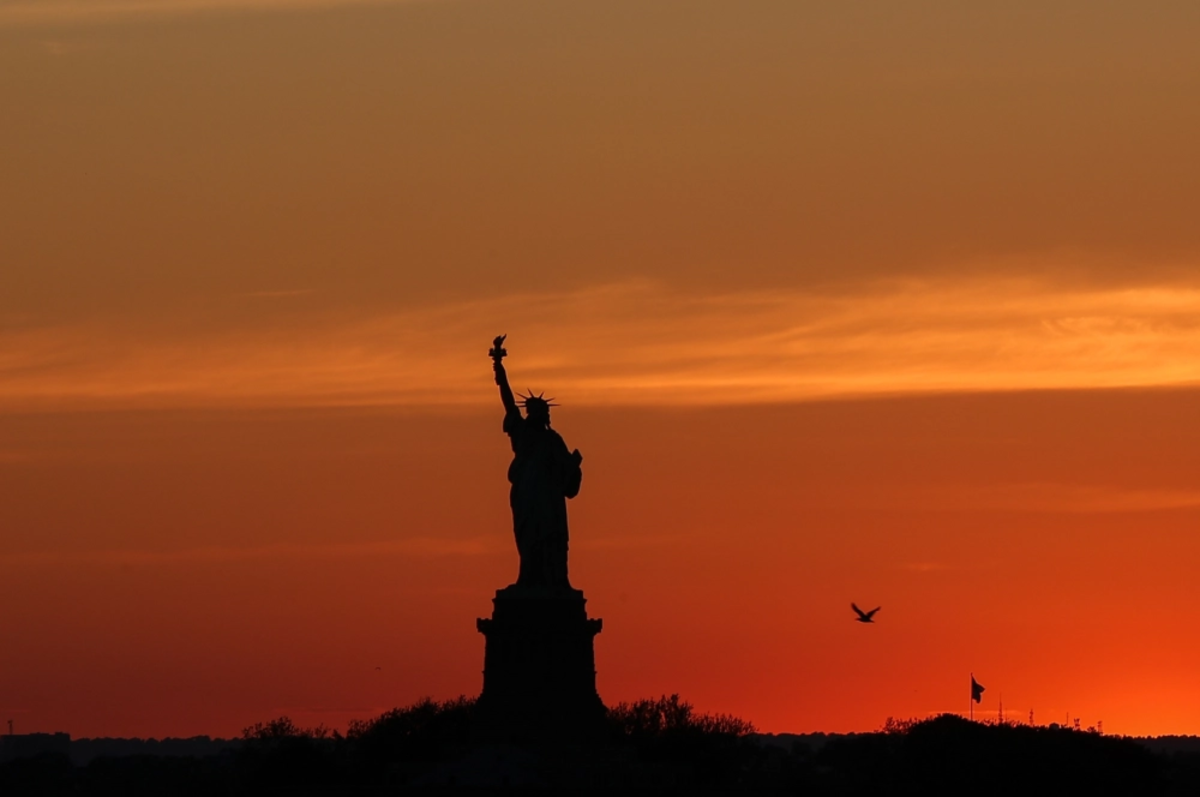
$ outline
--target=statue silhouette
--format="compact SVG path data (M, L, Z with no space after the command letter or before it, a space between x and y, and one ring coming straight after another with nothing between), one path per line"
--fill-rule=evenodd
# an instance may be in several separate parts
M514 458L508 470L515 539L520 559L519 573L516 585L521 588L571 589L568 577L568 530L566 500L575 497L580 490L582 456L578 450L569 451L561 436L550 427L550 410L553 399L545 399L542 394L522 396L523 418L501 359L508 354L502 345L506 336L497 336L489 353L493 360L495 378L505 410L503 430L510 437Z

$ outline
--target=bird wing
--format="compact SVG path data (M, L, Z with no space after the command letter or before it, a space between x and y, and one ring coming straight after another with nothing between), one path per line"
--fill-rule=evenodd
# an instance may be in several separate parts
M860 617L865 617L867 616L856 604L852 602L851 607Z
M880 610L881 606L867 612L865 616L869 619L876 613Z

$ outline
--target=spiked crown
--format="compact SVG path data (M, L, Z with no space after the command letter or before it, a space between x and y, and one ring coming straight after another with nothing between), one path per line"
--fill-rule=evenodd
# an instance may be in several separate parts
M549 408L559 406L554 403L554 397L546 398L543 393L545 392L534 394L532 390L527 390L526 394L520 394L521 402L526 411L542 409L548 413Z

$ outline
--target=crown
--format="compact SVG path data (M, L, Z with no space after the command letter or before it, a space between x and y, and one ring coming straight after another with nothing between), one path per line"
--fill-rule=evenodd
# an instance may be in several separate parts
M531 404L534 405L544 405L546 408L560 406L554 403L555 399L553 397L549 398L544 398L544 392L540 393L534 394L532 390L527 390L527 394L519 394L522 400L522 404L525 408L529 408Z

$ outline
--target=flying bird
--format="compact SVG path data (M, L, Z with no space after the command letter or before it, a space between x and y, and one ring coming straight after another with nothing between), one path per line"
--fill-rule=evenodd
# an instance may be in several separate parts
M879 611L881 607L877 607L869 612L863 612L856 604L852 602L851 606L853 610L858 616L855 620L862 623L873 623L873 616Z

